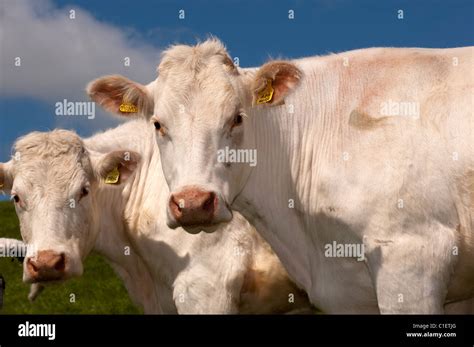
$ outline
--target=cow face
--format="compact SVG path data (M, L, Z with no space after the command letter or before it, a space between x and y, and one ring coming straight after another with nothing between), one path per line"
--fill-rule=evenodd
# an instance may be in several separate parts
M121 181L125 180L135 167L137 154L129 152L113 152L105 155L91 154L86 150L81 139L72 131L56 130L49 133L32 133L18 140L15 145L15 154L10 162L0 165L0 184L4 192L10 192L20 223L22 238L29 247L25 258L23 278L25 282L41 282L66 279L81 275L83 270L82 260L90 253L97 235L97 227L98 209L95 203L94 193L98 188L101 179L109 174L114 168L118 168ZM126 155L130 157L129 161L123 160Z
M111 112L127 116L141 114L150 119L150 123L156 130L156 136L161 155L162 167L171 192L167 208L167 223L170 228L181 226L189 232L214 231L218 224L230 221L232 217L231 204L242 189L253 168L257 165L257 155L255 145L255 134L257 130L252 125L251 114L254 107L264 107L282 104L286 95L297 85L301 76L300 71L292 64L280 61L269 62L257 70L240 71L233 64L222 44L216 40L209 40L194 47L176 45L165 53L158 69L159 77L146 87L119 76L105 76L90 83L87 90L92 99ZM121 105L130 103L139 106L136 114L121 111Z

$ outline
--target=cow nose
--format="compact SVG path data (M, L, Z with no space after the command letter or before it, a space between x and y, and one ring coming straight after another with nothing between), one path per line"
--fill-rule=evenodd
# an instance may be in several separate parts
M217 197L215 193L194 188L184 188L181 192L171 195L169 203L169 207L172 215L179 224L183 226L203 225L211 223L214 217L214 213L217 207Z
M39 251L36 255L36 257L30 257L26 259L26 268L31 279L34 282L58 280L64 277L65 273L66 258L64 253L58 253L49 249L44 251Z

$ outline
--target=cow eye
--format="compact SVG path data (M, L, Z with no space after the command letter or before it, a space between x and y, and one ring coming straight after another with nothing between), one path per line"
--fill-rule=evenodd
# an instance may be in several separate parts
M89 194L89 189L87 187L83 187L81 191L80 199L81 199Z
M234 116L233 125L234 126L240 126L243 122L243 116L242 114L238 114Z
M155 127L156 131L157 131L162 135L164 136L165 134L165 128L158 120L154 119L152 119L154 127Z
M15 195L12 195L11 199L16 203L19 203L20 202L20 198L17 194L13 194Z

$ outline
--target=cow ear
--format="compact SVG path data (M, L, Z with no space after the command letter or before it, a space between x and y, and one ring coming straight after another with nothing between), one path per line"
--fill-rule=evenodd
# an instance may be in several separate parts
M297 87L302 77L302 72L292 63L284 61L272 61L263 65L257 72L252 84L253 105L265 105L274 106L283 104L285 97Z
M123 116L130 116L143 115L147 117L152 115L154 106L153 97L153 92L154 82L150 83L149 85L145 86L119 75L111 75L101 77L89 83L86 88L86 92L92 100L102 106L106 111Z
M121 150L108 153L107 154L95 155L91 157L92 164L95 175L99 180L107 184L114 185L120 185L122 184L133 175L139 163L141 157L138 153L131 151Z
M10 162L4 163L0 163L0 192L4 192L5 193L10 191L12 187L13 183L13 177L11 171L11 165L12 167L11 160Z

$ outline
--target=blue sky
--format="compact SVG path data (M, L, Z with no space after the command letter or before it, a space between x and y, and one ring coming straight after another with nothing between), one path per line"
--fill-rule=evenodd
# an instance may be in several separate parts
M402 1L300 0L289 1L239 0L220 1L214 0L173 1L169 0L116 0L112 1L64 0L15 1L1 0L0 6L0 57L0 161L8 161L13 143L17 137L34 130L44 131L58 127L74 129L82 136L91 135L97 130L116 125L118 120L100 111L93 121L83 117L59 117L54 114L55 103L66 98L73 101L87 100L83 90L87 81L106 73L119 73L142 82L148 82L155 78L155 69L161 50L174 43L193 43L211 34L220 38L227 46L232 56L239 56L241 66L255 66L263 63L270 57L294 58L375 46L424 47L452 47L474 45L474 0L431 1L413 0ZM13 63L16 56L21 56L23 66L14 68ZM132 58L130 67L123 67L123 59L126 55ZM76 10L76 19L68 18L70 9ZM396 18L399 8L404 12L404 20ZM185 10L185 19L178 19L179 9ZM287 19L290 8L296 14L293 20Z
M414 0L403 1L355 0L304 0L294 1L242 0L144 1L117 0L112 2L83 0L72 2L91 12L97 19L119 27L127 27L136 31L151 44L157 47L163 47L175 42L192 44L210 33L220 38L228 47L232 55L237 55L245 62L251 65L261 64L271 55L282 55L286 57L296 57L375 46L403 46L448 47L472 45L474 36L474 2L470 0L465 1L455 0L430 1ZM185 9L186 20L179 20L177 14L180 9ZM404 9L404 19L400 21L397 17L397 9ZM288 20L288 9L295 10L295 20ZM54 1L60 6L67 6L71 1Z

